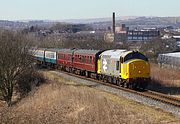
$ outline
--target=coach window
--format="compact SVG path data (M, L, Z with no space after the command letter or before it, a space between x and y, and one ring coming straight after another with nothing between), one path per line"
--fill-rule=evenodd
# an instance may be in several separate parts
M120 68L120 64L118 60L116 63L116 70L119 70Z
M80 54L79 56L79 62L83 61L82 60L82 56Z
M71 60L71 56L69 54L68 56L68 60Z
M77 55L75 55L74 60L77 61Z
M85 56L84 62L87 63L87 56Z
M76 55L76 61L78 61L78 55Z
M82 62L84 62L84 56L82 56Z
M72 56L70 54L69 56L69 60L71 60Z
M89 56L87 56L87 63L89 63Z
M49 58L54 58L53 55L54 54L49 54Z
M90 63L92 63L92 56L90 56Z
M87 56L87 63L89 63L89 56Z
M86 58L85 57L87 56L83 56L83 62L85 63Z
M84 56L83 61L85 64L86 62L86 56Z
M87 60L85 55L84 58L84 63L86 63L86 59Z
M82 62L82 60L83 56L80 56L80 62Z

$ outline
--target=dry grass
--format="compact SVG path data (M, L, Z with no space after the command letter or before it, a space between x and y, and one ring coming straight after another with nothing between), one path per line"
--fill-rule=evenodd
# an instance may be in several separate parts
M22 100L11 108L5 108L0 107L0 123L83 123L98 123L102 124L107 123L122 123L135 124L158 123L176 123L180 122L180 120L170 114L164 112L160 110L145 106L135 102L104 92L88 87L84 85L78 85L74 82L67 81L60 77L59 77L52 72L46 72L45 74L48 78L52 80L49 83L41 85L38 90L29 94L29 96Z
M157 64L153 64L152 62L151 67L151 74L152 78L158 81L163 85L168 86L173 86L180 87L180 71L168 68L160 68Z
M168 68L161 68L156 64L151 63L151 76L152 80L148 87L151 90L153 90L167 94L174 95L176 96L174 97L180 97L180 71L174 69Z

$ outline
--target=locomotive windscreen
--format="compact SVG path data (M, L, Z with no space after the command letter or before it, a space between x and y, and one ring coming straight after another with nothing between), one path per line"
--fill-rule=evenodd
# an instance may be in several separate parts
M143 60L148 61L148 58L142 54L138 52L132 52L128 54L124 57L124 62L131 59L139 59Z

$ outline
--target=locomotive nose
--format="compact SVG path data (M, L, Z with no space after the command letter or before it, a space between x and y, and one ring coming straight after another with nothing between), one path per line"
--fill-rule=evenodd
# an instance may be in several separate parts
M137 78L141 77L148 78L150 75L149 63L146 62L142 60L135 60L137 61L133 61L129 63L129 74L130 78Z

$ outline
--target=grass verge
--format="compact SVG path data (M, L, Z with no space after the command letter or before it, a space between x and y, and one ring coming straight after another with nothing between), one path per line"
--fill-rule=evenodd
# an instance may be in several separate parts
M48 72L43 72L44 76L49 80L49 83L44 84L38 88L35 92L31 92L28 96L12 107L8 108L0 109L0 123L100 123L98 124L105 123L128 123L133 124L156 123L176 123L180 122L179 118L175 117L170 114L158 109L149 107L133 101L105 92L89 87L85 85L80 85L75 82L67 80L51 71L46 71Z

